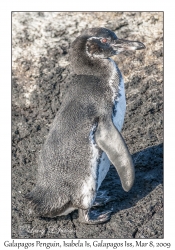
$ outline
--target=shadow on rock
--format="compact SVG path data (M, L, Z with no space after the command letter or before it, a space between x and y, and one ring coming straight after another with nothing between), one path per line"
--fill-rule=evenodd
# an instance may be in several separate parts
M112 209L114 214L115 213L121 210L129 208L136 205L137 202L146 196L158 186L158 185L163 184L163 144L158 144L160 145L153 146L145 149L132 155L135 167L135 180L134 184L132 188L129 192L125 192L122 188L120 180L115 168L112 165L106 177L99 190L106 190L113 200L113 201L106 205L104 209ZM104 208L99 208L103 210Z

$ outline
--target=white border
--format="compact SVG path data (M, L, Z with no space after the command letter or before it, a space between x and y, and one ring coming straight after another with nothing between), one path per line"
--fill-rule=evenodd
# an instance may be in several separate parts
M0 112L1 117L0 121L0 153L1 151L0 160L1 196L0 203L1 225L0 227L1 249L4 249L3 242L11 239L11 11L83 11L164 11L165 27L164 25L165 33L165 42L164 47L165 56L164 99L165 103L164 105L165 109L164 120L165 129L164 134L164 140L165 144L164 149L164 176L165 192L164 203L165 213L164 221L165 225L164 240L158 240L158 242L171 242L172 246L175 245L174 229L175 217L175 206L174 185L173 187L175 172L175 148L174 144L175 132L175 102L174 104L175 96L174 63L174 54L175 48L174 26L175 22L174 7L173 1L162 1L158 0L150 1L136 1L132 0L118 1L76 1L69 0L71 1L40 1L8 0L0 4L1 15L0 16L0 31L1 36L0 43L1 52L0 59ZM17 240L17 242L22 242L26 240Z

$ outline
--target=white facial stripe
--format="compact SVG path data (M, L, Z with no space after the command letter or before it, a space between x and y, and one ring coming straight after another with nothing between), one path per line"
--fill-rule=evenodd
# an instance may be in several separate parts
M92 56L89 52L86 44L86 52L89 57L93 57Z
M88 40L98 39L99 40L103 39L103 37L89 37L91 38L87 39Z

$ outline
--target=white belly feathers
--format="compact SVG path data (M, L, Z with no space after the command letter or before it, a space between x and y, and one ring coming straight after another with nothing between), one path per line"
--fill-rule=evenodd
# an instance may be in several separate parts
M112 97L112 101L114 105L113 110L112 119L115 126L119 131L120 132L123 126L126 108L126 104L125 93L124 82L121 73L118 68L115 62L111 59L109 59L111 63L112 71L111 77L109 81L109 84L113 93ZM120 79L119 80L119 84L120 85L116 86L116 78Z
M90 133L89 137L91 146L92 155L91 162L91 175L89 179L84 183L82 192L84 197L84 205L90 205L93 201L95 197L94 198L92 193L91 196L89 191L93 188L98 190L108 171L110 167L110 162L105 152L103 152L101 156L97 145L94 139L94 135L96 128L97 125L94 125L91 130ZM111 77L109 81L109 85L111 88L113 94L112 95L112 100L114 107L113 105L112 117L111 117L114 125L118 130L120 132L122 128L124 121L126 106L125 94L124 83L122 76L117 66L113 60L109 59L111 67ZM116 81L117 77L119 80L119 84L120 85L116 86L118 81Z
M116 100L114 100L114 105L112 117L113 122L115 126L118 130L120 133L121 131L123 126L124 120L126 109L126 102L125 95L124 82L122 77L121 76L119 87L118 87L119 89L118 96Z
M115 62L111 59L109 59L109 60L111 64L111 77L109 81L109 85L111 88L113 94L112 97L112 101L114 105L113 108L112 116L112 120L114 125L118 130L120 132L123 126L126 108L125 90L124 86L124 82L121 74ZM107 173L110 167L110 162L106 154L106 153L103 152L101 156L100 161L98 168L98 188L99 188ZM120 85L116 86L116 82L117 77L119 80L119 84Z

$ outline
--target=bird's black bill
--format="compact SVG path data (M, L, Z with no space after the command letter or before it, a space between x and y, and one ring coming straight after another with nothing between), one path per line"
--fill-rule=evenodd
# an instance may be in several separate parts
M128 50L140 50L145 48L145 45L143 43L136 41L131 41L122 39L118 39L116 40L115 40L112 46L115 51L116 49L116 52L120 52Z

